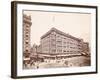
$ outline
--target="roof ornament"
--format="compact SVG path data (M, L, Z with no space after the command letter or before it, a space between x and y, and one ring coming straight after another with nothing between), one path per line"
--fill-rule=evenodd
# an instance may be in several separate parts
M55 26L55 16L53 14L52 19L52 25Z

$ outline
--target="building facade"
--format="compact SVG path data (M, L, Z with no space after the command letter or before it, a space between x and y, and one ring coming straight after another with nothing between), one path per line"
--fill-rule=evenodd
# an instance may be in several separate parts
M90 56L90 52L89 43L85 42L84 42L82 47L82 51L84 55Z
M32 22L31 21L31 16L27 16L26 14L23 14L23 50L24 54L23 52L24 59L23 57L24 61L25 64L25 60L26 61L30 60L30 52L31 48L30 43L30 34Z
M51 30L44 34L41 38L41 49L42 53L50 54L54 55L52 54L66 55L64 54L69 55L81 55L82 50L82 46L84 42L83 41L83 40L72 36L61 31L55 28L52 28Z

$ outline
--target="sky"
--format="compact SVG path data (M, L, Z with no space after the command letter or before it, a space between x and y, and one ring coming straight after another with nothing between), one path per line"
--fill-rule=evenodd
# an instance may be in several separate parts
M59 30L71 35L77 38L81 38L82 39L86 42L90 42L90 35L91 31L90 33L91 29L90 31L91 23L91 14L81 13L69 13L65 12L67 13L53 12L48 12L44 11L46 12L40 11L24 11L23 13L27 15L30 15L32 19L31 22L32 22L31 29L31 45L35 44L34 43L38 45L40 44L40 37L43 35L53 27L54 27Z

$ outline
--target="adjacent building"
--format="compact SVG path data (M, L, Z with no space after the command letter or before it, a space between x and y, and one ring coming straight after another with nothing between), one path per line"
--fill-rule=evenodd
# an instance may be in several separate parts
M24 58L23 57L24 61L25 64L25 61L31 60L30 59L30 52L31 48L30 43L30 34L32 22L31 21L31 16L29 16L25 14L23 14L23 45L24 43L23 48L24 56L23 54ZM28 62L26 62L26 63L27 63Z
M82 51L84 55L86 55L90 56L90 52L89 43L85 42L84 43L82 47Z

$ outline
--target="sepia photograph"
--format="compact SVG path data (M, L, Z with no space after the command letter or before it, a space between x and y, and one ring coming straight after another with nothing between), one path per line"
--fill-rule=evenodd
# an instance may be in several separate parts
M39 11L32 11L24 10L23 13L23 69L29 69L48 68L52 68L67 67L65 68L72 67L78 67L87 66L91 66L91 58L90 47L91 49L90 36L91 18L91 14L87 13L82 13L58 12Z
M11 72L12 78L24 78L39 77L56 76L71 75L88 74L92 74L97 73L97 43L98 45L97 38L97 6L77 5L63 4L45 3L33 2L13 1L11 6L12 14L11 22L12 22L11 32L12 36L12 43L11 64Z

